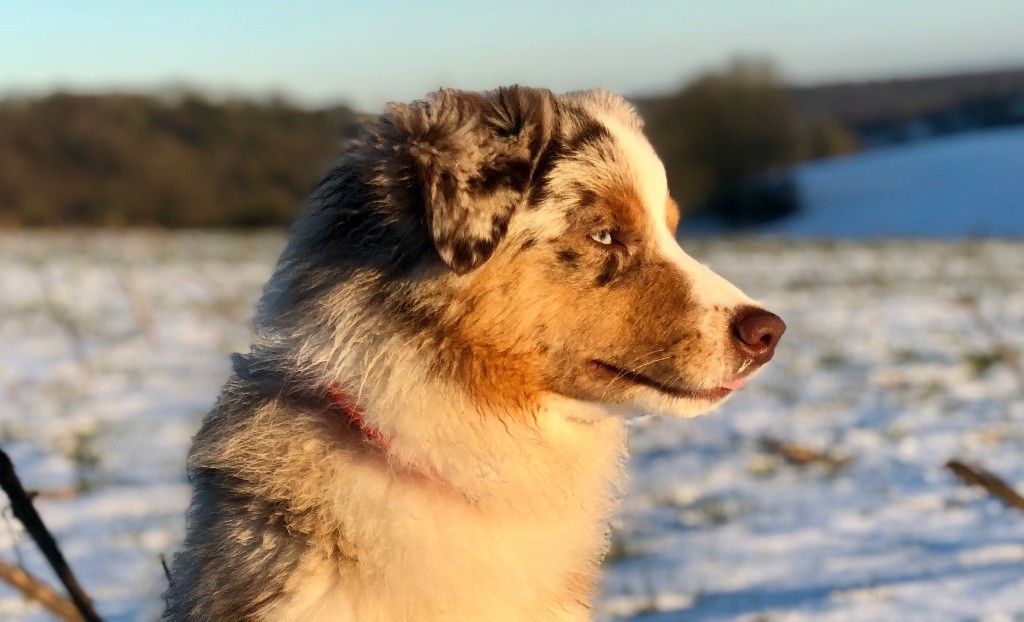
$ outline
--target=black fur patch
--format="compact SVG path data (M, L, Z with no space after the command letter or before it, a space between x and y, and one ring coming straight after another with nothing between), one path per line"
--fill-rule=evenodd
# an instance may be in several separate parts
M533 182L528 196L527 207L534 207L551 197L549 185L550 181L549 176L557 162L565 156L567 152L563 143L558 138L552 138L545 147L539 158L533 174Z
M566 141L566 150L570 153L574 153L591 144L610 141L612 136L604 125L598 121L593 119L587 119L579 130L571 137Z
M567 248L559 250L556 255L558 260L570 268L577 268L579 263L580 255L577 251Z
M610 255L606 261L601 272L595 281L595 284L602 287L608 285L614 279L619 267L619 258L615 255Z
M508 188L519 193L524 191L528 183L532 165L529 160L519 159L511 159L511 160L495 162L494 165L481 169L479 176L472 180L469 187L472 194L490 195L500 189Z
M469 270L473 266L476 255L474 251L474 244L467 240L458 240L451 243L452 253L452 258L451 260L452 266L456 271L461 273Z
M586 187L581 184L577 184L578 198L577 202L580 207L585 209L593 206L598 202L599 196L595 191Z
M524 192L528 184L532 170L532 162L528 160L517 159L511 161L506 168L506 175L507 185L513 190L519 193Z
M505 213L496 214L492 217L491 230L491 240L499 240L504 237L511 219L510 216L513 210L512 205L503 212Z

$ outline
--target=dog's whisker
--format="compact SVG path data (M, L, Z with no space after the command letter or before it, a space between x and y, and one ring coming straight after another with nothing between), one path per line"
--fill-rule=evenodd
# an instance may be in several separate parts
M619 368L614 377L607 381L600 397L603 402L615 382L623 378L627 374L652 364L672 358L670 355L665 357L651 361L637 367L628 366ZM665 352L667 348L659 348L638 357L634 357L633 362L641 360L649 356L653 356Z

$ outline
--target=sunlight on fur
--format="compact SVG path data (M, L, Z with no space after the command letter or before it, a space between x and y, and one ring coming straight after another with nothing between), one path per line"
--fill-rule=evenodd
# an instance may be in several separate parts
M258 305L252 351L235 357L235 372L195 439L189 467L194 489L184 549L174 558L166 621L503 621L588 620L611 515L624 478L627 417L649 412L688 418L713 409L770 359L785 327L782 321L685 253L674 239L679 212L668 194L664 168L642 133L642 122L626 100L602 91L556 95L545 90L511 87L485 93L444 90L409 105L393 104L367 127L314 192Z

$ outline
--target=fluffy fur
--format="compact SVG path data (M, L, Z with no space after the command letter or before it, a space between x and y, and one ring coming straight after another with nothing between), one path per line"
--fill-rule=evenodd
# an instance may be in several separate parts
M607 537L607 522L623 480L626 415L650 412L690 417L715 407L739 378L768 359L737 346L731 323L753 301L681 251L673 236L678 213L668 194L663 167L644 137L635 110L618 96L599 91L561 95L513 86L488 93L442 91L411 105L394 105L372 122L315 191L258 305L251 353L235 356L235 372L196 437L188 465L194 489L184 549L174 560L165 616L167 621L522 621L587 620ZM365 412L365 422L389 440L387 448L373 442L343 416L329 396L332 387L347 391Z

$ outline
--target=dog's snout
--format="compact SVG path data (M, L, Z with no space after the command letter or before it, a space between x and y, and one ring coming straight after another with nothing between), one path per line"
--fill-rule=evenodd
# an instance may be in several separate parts
M747 306L739 309L734 316L731 328L738 348L746 355L753 358L755 363L760 364L767 363L774 354L776 346L786 329L786 325L779 316L758 307Z

